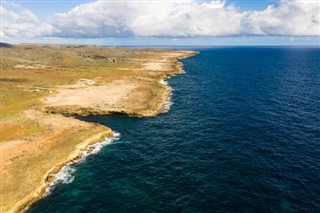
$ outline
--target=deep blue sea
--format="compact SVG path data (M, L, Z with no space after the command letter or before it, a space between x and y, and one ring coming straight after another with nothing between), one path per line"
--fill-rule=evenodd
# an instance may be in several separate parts
M32 213L55 212L72 212L76 213L99 212L196 212L320 212L320 47L217 47L196 49L201 53L193 57L182 60L186 74L175 76L168 81L173 88L172 106L169 112L153 118L129 118L122 115L86 117L82 119L107 125L121 134L119 139L106 146L97 154L88 156L83 162L72 165L68 183L59 183L52 189L52 193L34 204L27 212Z

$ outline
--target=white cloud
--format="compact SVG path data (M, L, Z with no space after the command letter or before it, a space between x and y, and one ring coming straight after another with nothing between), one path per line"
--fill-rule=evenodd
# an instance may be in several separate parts
M261 35L313 36L319 36L320 32L320 23L319 19L320 5L318 1L287 1L281 0L277 6L271 5L264 10L260 11L241 11L233 5L229 5L222 1L200 2L195 0L187 1L110 1L98 1L82 4L65 13L58 13L53 15L45 22L39 20L31 11L21 8L20 7L19 12L5 10L1 12L11 19L10 24L4 25L1 33L9 37L12 36L43 36L93 38L114 37L190 37L213 36Z
M246 27L250 34L261 35L284 35L299 36L303 35L310 36L320 36L320 5L319 1L281 1L278 7L270 6L262 11L258 11L248 12L244 13L243 22L244 26Z
M214 1L207 3L200 3L195 1L183 2L158 1L148 2L112 2L98 1L93 3L83 4L73 9L66 13L59 13L54 15L51 19L50 24L61 31L55 35L65 37L73 36L76 37L105 37L111 36L120 37L133 36L178 37L207 36L230 35L234 35L238 34L240 27L240 21L239 19L241 15L236 8L231 6L225 7L224 2L218 1Z
M38 17L28 9L23 8L18 4L10 3L12 4L8 4L9 8L11 5L11 9L7 9L3 7L0 7L0 12L2 20L2 23L0 31L1 38L9 38L14 37L27 38L31 38L41 36L45 34L51 34L55 31L52 26L38 19Z

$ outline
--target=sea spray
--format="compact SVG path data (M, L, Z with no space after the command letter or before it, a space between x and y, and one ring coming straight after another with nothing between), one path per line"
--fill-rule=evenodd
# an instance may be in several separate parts
M167 90L164 93L162 99L163 99L162 104L162 105L159 110L160 113L165 113L169 111L171 106L173 103L172 101L171 103L172 93L172 88L168 86L168 82L166 80L162 79L160 79L159 82L161 84L165 86L166 86Z
M163 85L168 85L168 82L166 80L162 79L160 79L159 83Z
M74 181L74 172L76 171L75 164L81 162L85 160L87 156L96 154L105 146L110 144L114 141L119 140L120 136L120 133L113 131L113 136L111 137L105 138L105 140L91 145L87 147L87 149L81 152L80 156L81 157L76 160L70 162L64 166L62 168L59 172L53 175L54 179L46 190L46 192L44 196L45 197L51 193L55 187L59 184L68 184Z

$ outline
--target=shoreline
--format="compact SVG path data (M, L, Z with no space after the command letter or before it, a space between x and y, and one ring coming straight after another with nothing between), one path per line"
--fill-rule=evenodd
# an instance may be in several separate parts
M32 204L41 199L46 195L47 191L51 184L51 183L55 181L55 175L59 173L63 167L69 164L75 163L79 161L83 157L82 154L84 152L92 145L94 145L101 142L103 137L105 139L104 140L113 138L114 136L115 135L110 135L110 132L101 132L96 135L92 135L94 136L92 138L88 138L82 142L77 145L77 149L70 153L68 157L65 162L58 164L53 165L47 172L43 177L43 181L42 183L34 192L18 202L13 208L12 210L8 211L13 213L16 212L25 212Z
M45 176L45 181L43 187L39 188L39 189L42 193L37 197L30 201L25 204L27 205L21 205L21 208L17 211L21 212L20 211L24 212L28 210L29 209L31 205L49 195L50 195L51 191L49 190L52 190L59 180L58 176L61 171L67 166L71 166L82 161L83 160L88 156L93 154L97 154L100 150L96 151L93 150L99 145L102 145L98 148L103 148L103 147L108 145L114 141L119 139L120 134L112 131L112 136L108 137L107 137L102 141L95 142L89 143L84 145L84 150L80 149L75 153L73 158L69 159L65 163L61 164L58 168L54 168L53 170L48 172ZM97 140L92 140L95 141Z
M92 146L99 144L104 137L110 139L115 136L111 129L101 125L80 121L72 117L65 117L60 114L75 115L100 114L107 114L120 113L128 116L143 117L152 117L169 110L172 93L172 88L166 84L166 80L172 76L184 73L183 68L183 64L178 60L196 55L198 52L190 51L171 51L166 54L162 54L154 61L150 61L146 60L143 64L138 77L123 77L118 80L114 80L107 84L95 85L95 81L90 79L80 79L78 83L89 82L87 85L67 85L58 89L55 93L45 97L50 97L54 100L59 100L58 105L51 107L46 101L49 99L44 99L44 108L40 108L26 112L28 119L32 119L37 125L46 126L54 132L48 135L41 133L22 140L12 141L0 145L5 147L7 154L2 161L12 166L5 167L5 173L11 174L13 180L22 185L25 194L22 199L10 197L10 187L8 191L11 203L3 207L4 203L0 204L3 212L24 212L35 202L42 198L55 180L55 175L59 173L66 165L79 161L84 152ZM26 168L19 164L24 159L30 160L38 164L29 163L25 165L31 167L37 165L48 169L36 171L36 174L28 173L32 177L29 181L35 176L40 183L35 189L27 183L23 183L17 178L13 178L14 165L19 165L22 170L26 173ZM36 155L41 154L45 156L47 152L51 154L51 161L44 165L37 161ZM109 96L104 93L108 87L110 91L116 92L118 96L110 100L106 99L101 100L101 97ZM81 105L86 102L81 99L91 97L92 93L98 96L97 101L87 105ZM68 105L70 97L74 98L73 94L79 92L80 95L78 104ZM68 149L63 146L64 141L68 141ZM123 93L123 87L128 83L132 83L126 88ZM13 149L20 145L24 146L18 150ZM64 151L63 157L59 152L59 149ZM82 92L94 91L87 95ZM29 141L39 148L35 149ZM103 96L95 91L102 91ZM67 140L70 136L72 143ZM58 156L50 153L54 151ZM46 173L40 177L42 171ZM16 203L14 199L20 199ZM99 105L101 101L103 105ZM77 138L75 142L73 138ZM29 153L27 157L25 153ZM70 123L70 125L64 125Z
M163 93L163 97L158 112L160 113L150 116L155 116L159 114L166 113L169 111L171 102L173 88L167 85L167 80L176 75L186 73L183 69L183 65L181 62L177 61L177 73L167 76L159 81L159 84L165 85L166 89ZM57 171L55 172L48 172L48 175L46 175L46 180L51 176L53 176L59 173L65 166L79 162L83 157L81 154L84 151L79 151L75 156L74 158L69 160L59 167L61 168ZM45 187L43 191L42 189L43 194L31 201L25 206L18 211L26 211L32 204L46 196L46 191L51 187L50 184L56 179L54 179L49 182L48 181ZM194 55L178 58L176 59L179 60L185 58L191 57L197 54L196 52ZM90 144L89 143L85 149L88 149L90 145L93 145L97 143L101 143L100 142L99 140L98 142ZM110 139L116 136L114 136L114 135L109 138ZM165 109L162 112L161 108ZM149 115L145 116L146 117Z
M152 117L161 113L163 106L163 100L169 98L170 96L168 91L173 89L170 86L163 84L167 79L175 75L184 73L183 68L183 64L178 60L196 55L196 51L173 51L161 56L156 60L144 62L139 70L140 73L138 77L128 78L124 77L105 84L99 84L92 79L81 79L73 85L63 85L58 89L58 93L49 96L43 99L44 107L42 110L48 113L72 115L100 115L121 114L132 117ZM167 94L164 99L163 94Z

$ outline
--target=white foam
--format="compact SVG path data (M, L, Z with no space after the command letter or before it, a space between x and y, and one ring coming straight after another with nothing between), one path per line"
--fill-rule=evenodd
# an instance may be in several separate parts
M163 103L160 109L159 110L160 113L165 113L169 111L171 107L174 103L171 101L172 97L172 90L173 90L172 88L168 88L168 90L164 93L163 98ZM169 85L167 84L169 83L166 81L172 77L170 76L165 79L167 80L162 79L159 80L159 83L163 85Z
M169 111L171 106L173 105L173 102L171 101L172 97L172 88L168 88L166 92L163 95L162 100L163 98L162 102L162 105L158 111L161 113L165 113Z
M171 107L174 103L171 101L168 102L166 107L168 111L169 111Z
M67 165L63 167L55 176L55 182L63 183L67 184L71 183L74 179L73 173L75 172L75 167L74 169L71 165Z
M166 80L162 79L161 80L160 78L159 83L163 85L168 85L168 82Z
M96 154L105 146L110 144L114 141L119 140L121 134L117 132L113 132L113 136L108 138L105 138L105 140L94 144L89 146L86 150L81 152L81 157L77 160L71 162L62 167L62 169L57 173L53 175L54 179L46 190L45 196L49 195L57 184L67 184L72 183L74 179L74 175L73 175L76 170L76 169L73 164L83 161L87 156Z
M164 107L165 107L165 112L168 112L173 104L175 104L173 102L169 101L170 102L166 103Z

